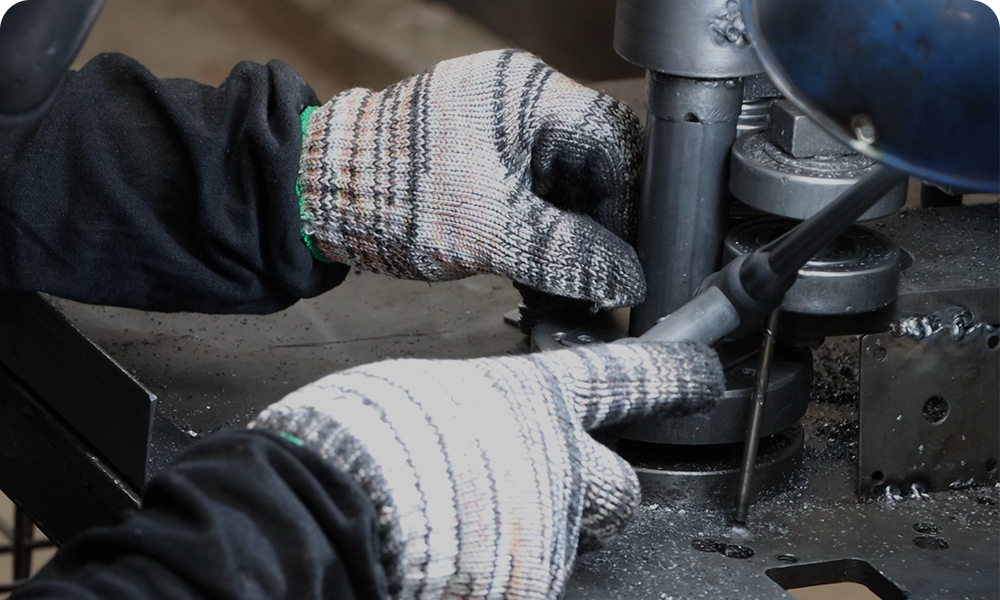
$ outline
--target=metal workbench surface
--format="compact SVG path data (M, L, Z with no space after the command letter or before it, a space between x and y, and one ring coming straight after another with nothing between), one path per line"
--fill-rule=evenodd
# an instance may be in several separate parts
M646 503L621 540L604 550L581 557L566 597L575 599L789 598L782 587L837 580L887 587L883 598L1000 598L1000 550L997 488L953 490L903 499L859 500L856 495L857 407L857 363L823 348L817 352L817 382L805 421L806 447L802 469L793 486L751 507L749 538L733 538L729 529L727 511ZM502 314L515 307L520 297L507 281L487 276L431 285L354 272L340 288L271 316L216 316L151 313L55 301L67 317L159 397L159 416L176 428L173 437L154 434L153 472L181 447L215 430L239 426L284 394L327 373L381 359L403 357L465 358L527 351L524 334L502 322ZM997 248L975 240L996 238L998 206L994 204L972 210L982 214L968 222L952 209L904 213L876 223L876 227L895 237L920 265L903 271L901 290L915 299L919 281L930 278L958 289L962 298L976 298L997 288ZM983 296L982 313L992 318L988 296ZM982 227L980 235L963 235ZM937 243L919 244L932 236Z

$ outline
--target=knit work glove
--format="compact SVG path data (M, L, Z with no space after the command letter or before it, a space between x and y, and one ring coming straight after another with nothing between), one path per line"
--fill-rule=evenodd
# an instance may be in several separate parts
M645 295L645 282L636 254L624 240L632 238L642 150L642 127L633 112L620 101L571 81L528 53L508 50L488 52L440 63L428 71L379 92L357 88L342 93L323 106L303 113L304 135L299 184L304 239L318 257L397 277L431 281L455 279L479 273L494 273L555 295L594 301L600 308L638 304Z
M523 356L455 361L405 360L383 362L334 374L295 392L259 415L250 427L273 430L294 436L355 478L379 511L382 560L394 599L482 598L531 599L556 598L561 594L578 549L592 549L617 536L641 499L636 474L625 461L589 436L588 430L637 419L654 412L678 416L709 409L724 391L722 370L714 351L701 345L636 343L629 345L602 345Z

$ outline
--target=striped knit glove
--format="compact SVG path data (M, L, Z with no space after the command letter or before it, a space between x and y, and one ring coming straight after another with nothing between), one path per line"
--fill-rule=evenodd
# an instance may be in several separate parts
M304 238L317 257L397 277L431 281L456 279L479 273L494 273L552 294L592 301L602 308L638 304L645 295L645 282L637 257L627 242L633 234L643 134L638 119L622 102L573 82L528 53L508 50L488 52L443 62L426 72L380 92L352 88L323 106L303 113L304 136L299 185Z
M250 427L273 430L294 436L355 478L379 510L382 559L393 598L547 599L560 596L579 549L593 549L617 535L639 502L640 493L635 473L625 461L590 437L588 430L640 418L654 412L678 416L708 409L724 391L722 369L713 350L700 345L635 343L630 345L602 345L524 356L454 361L406 360L384 362L337 373L295 392L259 415Z

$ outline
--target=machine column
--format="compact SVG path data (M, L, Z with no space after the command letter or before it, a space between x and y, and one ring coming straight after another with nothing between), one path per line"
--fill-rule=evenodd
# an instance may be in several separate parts
M745 33L738 3L732 0L618 0L614 48L622 57L647 69L647 134L642 197L638 213L637 252L646 273L648 291L645 303L631 311L630 334L636 337L691 298L703 279L719 268L729 194L727 184L730 148L736 138L743 97L742 78L762 71Z

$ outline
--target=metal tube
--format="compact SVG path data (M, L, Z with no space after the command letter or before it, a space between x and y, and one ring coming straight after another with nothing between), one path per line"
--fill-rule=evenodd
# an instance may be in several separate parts
M639 338L646 341L671 342L691 341L712 345L739 327L740 318L738 313L724 293L715 287L710 287L677 310L673 312L643 334Z
M642 195L638 212L637 251L647 279L647 295L644 304L631 310L630 335L638 336L652 327L659 319L685 304L705 278L719 268L725 227L725 211L729 196L727 184L730 148L735 140L743 93L742 80L703 80L649 73L647 77L647 133Z
M775 309L770 314L767 321L760 356L760 361L753 393L743 454L734 520L737 525L745 525L751 499L752 479L759 445L761 428L775 345L774 333L777 327L779 316L779 309Z

